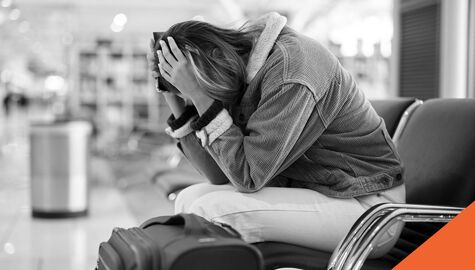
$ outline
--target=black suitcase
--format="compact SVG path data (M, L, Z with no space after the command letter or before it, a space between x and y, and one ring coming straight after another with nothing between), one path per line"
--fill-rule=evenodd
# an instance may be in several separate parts
M263 270L262 256L254 246L244 242L236 231L226 224L212 223L201 217L191 214L179 214L181 215L157 217L144 222L139 228L124 229L115 227L109 240L100 244L96 270L213 270L217 269L236 270Z

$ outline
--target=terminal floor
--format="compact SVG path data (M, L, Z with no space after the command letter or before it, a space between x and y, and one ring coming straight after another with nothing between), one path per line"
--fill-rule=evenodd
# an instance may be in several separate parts
M136 226L148 218L159 215L172 214L173 204L166 197L158 184L153 184L147 179L128 179L117 181L112 164L106 160L96 157L91 160L91 181L89 212L87 217L67 219L40 219L31 217L30 192L28 117L25 113L18 113L5 117L0 114L0 270L52 270L61 269L75 270L94 269L99 243L108 239L113 227L127 227ZM190 172L180 174L180 171L174 171L170 177L190 177ZM150 177L137 172L136 177ZM126 181L132 180L130 186Z
M169 154L174 145L166 145L159 150L155 158L144 161L135 158L124 160L103 158L93 155L91 162L90 196L89 213L87 217L65 219L44 219L32 218L30 201L29 140L28 124L32 114L38 116L37 112L27 114L18 112L6 117L0 113L0 270L77 270L94 269L96 262L99 243L108 239L113 228L137 226L147 219L156 216L173 214L173 203L166 196L161 184L165 181L174 181L179 178L200 182L205 181L184 159L176 160L176 156ZM158 172L166 172L155 178L155 182L150 181L152 176Z

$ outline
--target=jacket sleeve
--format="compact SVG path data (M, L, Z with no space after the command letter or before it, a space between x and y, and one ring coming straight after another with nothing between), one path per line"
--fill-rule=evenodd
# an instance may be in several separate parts
M223 184L230 183L219 167L206 150L201 147L191 127L192 121L197 118L198 114L196 108L193 106L186 106L184 112L176 119L173 114L167 119L168 128L166 128L166 132L172 137L178 139L178 147L192 165L204 176L209 179L210 182L214 184Z
M221 169L210 155L201 145L198 139L194 133L190 133L190 134L186 136L179 139L178 146L187 159L193 166L197 170L204 176L213 184L217 184L217 185L230 183L228 179Z
M251 115L246 127L248 135L244 135L239 127L233 124L225 131L204 147L213 158L232 184L241 192L255 192L263 187L280 172L290 165L290 160L295 160L304 151L294 151L300 146L296 144L306 125L312 113L316 113L316 103L313 95L307 87L299 84L292 83L281 86L267 95L263 95L255 112ZM314 131L317 138L324 130L323 126Z

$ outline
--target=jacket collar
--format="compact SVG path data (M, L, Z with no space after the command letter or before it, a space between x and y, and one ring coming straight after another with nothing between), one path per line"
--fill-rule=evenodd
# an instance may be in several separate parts
M246 83L248 83L254 78L257 73L263 66L280 33L284 27L287 21L286 17L283 16L275 12L271 12L262 16L252 23L256 25L265 24L265 25L254 46L251 52L246 69L247 73Z

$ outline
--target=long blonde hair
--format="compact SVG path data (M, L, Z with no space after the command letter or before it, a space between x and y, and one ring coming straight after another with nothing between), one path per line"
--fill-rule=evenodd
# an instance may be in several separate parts
M247 59L252 50L257 32L261 29L257 27L250 27L244 26L237 30L220 28L205 22L199 21L185 21L172 26L163 34L162 39L166 41L168 36L172 36L175 40L178 46L187 56L192 65L196 77L201 87L204 87L212 98L216 99L228 104L235 103L246 86L246 69Z

